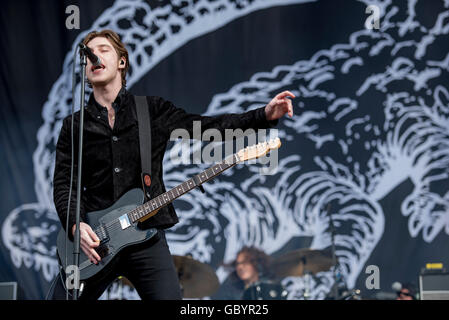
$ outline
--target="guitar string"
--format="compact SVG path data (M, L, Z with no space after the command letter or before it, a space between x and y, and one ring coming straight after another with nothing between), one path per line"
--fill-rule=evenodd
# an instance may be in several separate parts
M170 201L166 202L165 201L162 194L151 200L151 201L155 201L156 205L156 209L149 201L138 207L138 208L141 207L145 206L144 211L149 210L153 210L149 212L151 212L159 209L168 204L177 198L190 191L192 190L190 189L172 199L170 197ZM108 232L111 232L121 228L120 220L117 218L104 225L103 224L103 228ZM136 208L127 213L128 214L134 212L138 214L140 213L138 209ZM157 203L156 199L161 198L159 202L161 203L161 205L157 204ZM100 227L99 227L94 230L98 230L98 232L100 232ZM140 219L136 219L133 223L139 220ZM167 192L167 193L171 191L171 190Z
M163 205L158 205L156 201L159 197L163 200L163 195L168 193L183 185L181 184L165 193L160 195L149 201L143 204L127 213L128 214L134 211L139 212L135 209L146 205L148 210L148 208L150 201L155 201L156 205L156 209L152 209L153 211L161 208L184 194L189 192L197 186L186 191L176 197L172 199L168 202L164 202L159 199L159 201ZM110 222L102 226L108 232L112 232L117 230L121 228L120 219L115 219ZM213 176L201 183L204 183L213 178L217 175L228 169L233 166L234 162L232 165L228 164L227 163L228 167L224 169L220 166L221 170L217 173L212 170ZM94 230L98 230L99 233L101 229L100 229L101 225ZM194 182L193 178L189 179ZM185 182L187 183L189 181L189 180ZM206 175L207 177L207 172Z

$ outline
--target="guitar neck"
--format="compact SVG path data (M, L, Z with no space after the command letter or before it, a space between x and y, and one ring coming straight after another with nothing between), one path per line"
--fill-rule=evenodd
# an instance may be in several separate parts
M177 198L189 192L195 188L208 181L235 165L239 161L238 154L233 154L225 159L223 162L214 165L168 191L154 198L133 210L128 213L128 217L131 222L142 221L147 219L157 213L158 210L170 203Z

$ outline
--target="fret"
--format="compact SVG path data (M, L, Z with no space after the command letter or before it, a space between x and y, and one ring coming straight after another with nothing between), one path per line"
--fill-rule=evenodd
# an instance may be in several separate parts
M193 189L205 182L211 179L225 170L233 166L238 162L238 158L237 154L227 157L222 163L217 163L198 174L188 180L183 182L177 186L130 211L127 215L130 221L135 222L139 220L148 214L154 211Z
M141 218L145 215L144 214L142 206L139 206L138 209L138 214L139 218Z
M144 208L145 204L142 204L144 205L138 207L138 215L139 219L143 217L145 215Z
M213 171L213 168L209 168L206 170L209 174L209 177L213 177L215 175Z

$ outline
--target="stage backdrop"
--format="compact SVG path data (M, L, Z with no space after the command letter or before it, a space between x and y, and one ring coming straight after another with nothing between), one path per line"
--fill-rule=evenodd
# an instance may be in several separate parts
M283 146L279 149L277 171L272 175L260 175L261 164L241 164L205 185L206 194L195 191L174 202L181 221L167 233L172 254L188 255L213 267L223 283L229 274L220 264L231 261L243 245L254 245L275 256L300 248L326 249L331 245L330 218L334 221L336 249L342 279L349 288L359 288L367 298L380 291L391 291L392 281L417 283L419 271L428 262L441 262L449 266L449 1L405 1L222 0L149 1L137 0L95 1L2 1L1 19L0 172L1 195L0 208L0 282L18 281L20 299L43 299L58 270L55 252L56 236L60 226L51 197L56 143L63 118L70 113L72 94L71 72L75 47L88 31L109 28L119 33L129 49L131 67L128 78L128 88L133 94L162 96L188 112L210 115L245 111L265 105L278 92L289 90L295 94L293 118L283 117L277 128ZM164 165L166 187L173 187L211 164L175 164L168 153L180 142L173 142L167 152ZM314 275L310 283L312 299L324 299L334 282L330 270ZM283 280L291 299L302 299L307 283L303 277L290 277ZM365 286L370 264L379 267L380 288L370 290ZM71 5L79 9L79 29L76 24L76 12Z

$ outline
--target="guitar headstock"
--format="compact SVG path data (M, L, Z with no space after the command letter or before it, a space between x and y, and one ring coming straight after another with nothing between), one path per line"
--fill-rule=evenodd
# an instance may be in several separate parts
M265 155L272 150L277 149L281 146L281 142L279 138L278 137L273 139L272 139L267 142L263 142L253 146L247 147L237 152L238 158L239 156L239 161L245 161L249 160L256 159Z

